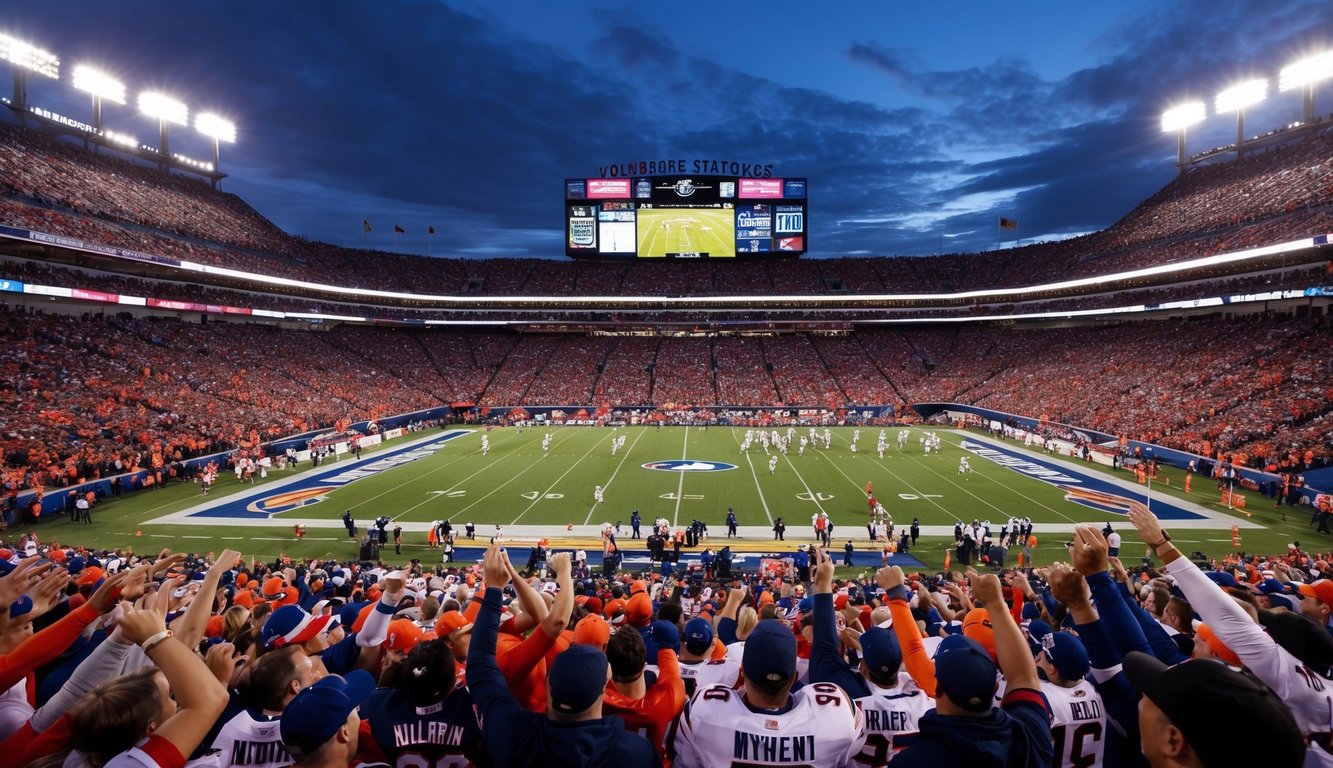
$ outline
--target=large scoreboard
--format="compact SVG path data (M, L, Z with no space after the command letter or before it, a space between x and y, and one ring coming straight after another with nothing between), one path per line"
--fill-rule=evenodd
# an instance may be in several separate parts
M566 254L576 258L656 258L660 259L773 258L798 256L808 250L807 205L807 180L802 178L747 178L728 176L683 175L622 178L565 179Z

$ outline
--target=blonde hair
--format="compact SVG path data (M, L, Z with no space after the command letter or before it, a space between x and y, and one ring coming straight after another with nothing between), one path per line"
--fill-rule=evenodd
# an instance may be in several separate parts
M738 613L736 635L739 640L745 640L758 623L758 615L752 606L743 606Z
M243 606L234 605L222 613L222 636L226 641L234 643L237 637L245 627L251 616L251 611Z

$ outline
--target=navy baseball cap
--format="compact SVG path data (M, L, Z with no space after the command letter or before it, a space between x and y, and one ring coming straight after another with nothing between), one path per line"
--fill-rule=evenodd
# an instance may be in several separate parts
M1219 571L1205 571L1205 575L1221 587L1226 588L1236 587L1237 583L1235 577L1230 573Z
M1080 640L1071 633L1064 631L1047 633L1040 641L1042 648L1062 678L1068 681L1078 680L1086 676L1091 668L1088 652Z
M552 706L561 713L574 714L588 710L602 694L606 686L608 661L603 651L589 645L575 644L556 656L549 671L547 685Z
M796 638L786 624L776 619L766 619L758 622L745 641L742 662L742 668L747 686L752 684L762 691L774 692L780 689L794 677L796 669Z
M902 651L895 635L889 630L879 627L872 627L861 635L860 640L863 659L869 671L878 676L891 676L897 674L902 662Z
M310 754L321 748L346 722L351 712L357 709L375 690L375 679L365 670L353 670L345 676L328 676L301 690L285 708L280 721L280 732L283 745L291 755L298 757Z
M1124 670L1131 683L1164 714L1181 733L1205 766L1258 764L1296 768L1304 763L1306 744L1289 708L1272 690L1219 662L1209 659L1192 659L1170 667L1150 655L1133 650L1124 657ZM1249 733L1263 735L1257 738L1236 738L1235 713L1242 713Z
M990 655L980 643L962 635L948 635L940 642L935 658L935 672L938 692L948 696L951 701L966 710L977 713L986 712L991 709L996 686L996 666Z
M694 654L704 654L713 646L715 634L713 625L706 618L695 618L686 623L684 645L687 650Z

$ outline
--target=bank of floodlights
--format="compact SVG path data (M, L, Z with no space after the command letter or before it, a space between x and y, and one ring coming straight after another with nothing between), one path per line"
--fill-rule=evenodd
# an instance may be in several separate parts
M1280 71L1278 88L1281 93L1296 89L1303 89L1303 122L1308 124L1314 121L1314 85L1333 75L1333 50L1328 50L1311 56L1293 63Z
M141 113L149 117L157 119L159 123L160 141L160 152L164 163L170 157L168 141L168 124L188 125L188 108L181 102L163 94L155 92L144 92L139 95L138 104Z
M236 137L236 129L234 123L212 113L199 113L195 119L195 129L211 139L213 154L213 166L212 170L216 173L219 167L219 142L235 143Z
M13 75L13 95L11 104L22 111L27 108L27 82L30 72L53 79L59 79L59 59L51 53L4 33L0 33L0 58L10 62Z
M1236 147L1238 155L1243 151L1244 135L1244 114L1247 107L1262 101L1268 96L1268 80L1260 78L1248 80L1229 87L1218 94L1215 101L1215 110L1219 114L1235 111L1237 120L1237 134Z
M17 68L36 73L52 79L59 79L59 59L53 54L9 35L0 33L0 58L8 61Z
M126 103L126 91L124 83L113 77L92 67L80 64L73 69L73 87L89 94L92 99L94 128L101 132L102 126L102 102L106 100L122 105Z
M1192 101L1180 104L1165 111L1161 117L1161 126L1164 133L1176 132L1178 136L1178 164L1183 170L1185 162L1185 149L1186 135L1188 127L1202 121L1206 116L1206 107L1202 101Z

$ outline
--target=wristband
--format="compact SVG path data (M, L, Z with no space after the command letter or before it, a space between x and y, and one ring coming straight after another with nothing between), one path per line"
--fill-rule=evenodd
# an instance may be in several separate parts
M145 640L140 645L141 650L146 654L166 640L172 638L175 634L169 629L165 629Z
M1161 545L1171 542L1171 537L1167 531L1163 530L1162 532L1163 538L1161 541L1155 544L1148 544L1155 552Z

